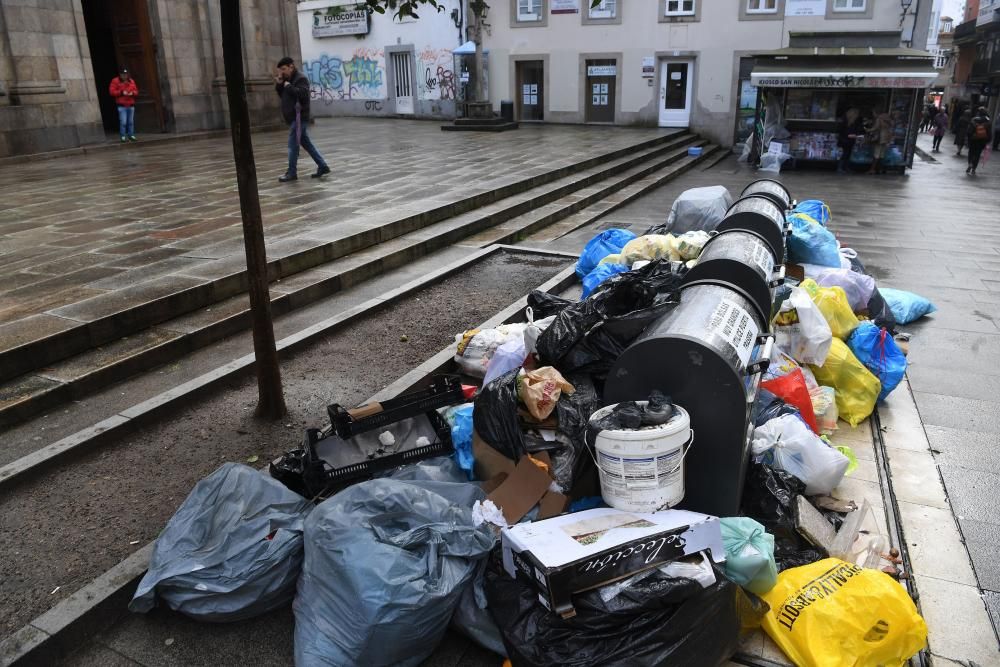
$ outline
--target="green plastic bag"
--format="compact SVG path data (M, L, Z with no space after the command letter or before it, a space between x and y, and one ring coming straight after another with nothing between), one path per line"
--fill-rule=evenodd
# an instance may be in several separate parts
M724 568L727 575L736 583L753 593L763 595L770 591L776 584L777 574L774 556L774 536L766 532L764 526L749 517L726 517L719 520L727 558Z

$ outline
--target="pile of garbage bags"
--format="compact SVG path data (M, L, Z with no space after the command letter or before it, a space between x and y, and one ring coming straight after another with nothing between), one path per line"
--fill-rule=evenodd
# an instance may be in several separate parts
M719 525L720 554L704 550L622 573L573 593L573 614L556 613L532 582L511 575L512 554L502 544L511 528L603 507L592 416L604 406L604 385L615 362L649 325L678 307L684 278L733 201L724 187L688 190L674 203L666 222L639 236L623 228L601 231L586 245L575 268L585 290L580 301L533 291L521 322L457 333L452 353L464 390L433 406L453 455L419 460L337 488L330 496L304 497L264 472L228 463L197 484L155 543L150 566L129 607L143 613L160 603L202 621L239 621L293 602L296 665L418 665L432 653L450 626L517 665L611 665L720 664L739 650L743 634L762 627L796 664L899 664L923 647L927 629L906 592L888 573L859 565L853 547L860 530L855 509L829 496L858 465L851 449L831 444L839 418L856 426L900 383L907 364L893 335L897 326L934 308L914 295L878 288L854 252L839 246L827 227L833 212L817 199L803 202L787 216L794 232L787 249L802 275L779 290L772 326L776 344L749 415L752 426L740 516L706 517ZM670 398L656 392L648 402L621 404L612 414L643 429L644 410L674 415ZM653 525L627 512L619 513L625 526ZM830 595L815 596L809 582L825 580ZM368 436L395 452L390 432ZM370 418L378 404L358 407L352 417ZM576 540L600 539L597 527ZM880 563L881 552L871 551L868 562ZM890 626L873 640L883 618Z

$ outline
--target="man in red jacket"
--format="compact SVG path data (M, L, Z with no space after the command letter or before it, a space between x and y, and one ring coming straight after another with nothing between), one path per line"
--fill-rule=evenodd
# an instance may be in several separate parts
M134 126L134 106L138 91L137 85L130 75L128 69L123 66L120 70L119 76L112 80L109 87L110 95L115 99L118 110L121 142L123 143L129 140L136 141Z

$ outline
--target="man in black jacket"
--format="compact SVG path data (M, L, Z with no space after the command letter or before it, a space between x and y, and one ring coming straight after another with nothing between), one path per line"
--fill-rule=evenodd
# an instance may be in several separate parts
M310 87L307 77L296 69L293 59L285 56L277 64L276 91L281 99L281 110L283 118L290 127L288 143L288 171L277 180L284 182L297 180L297 162L300 144L317 164L317 171L311 176L316 179L331 172L322 156L306 134L309 117Z

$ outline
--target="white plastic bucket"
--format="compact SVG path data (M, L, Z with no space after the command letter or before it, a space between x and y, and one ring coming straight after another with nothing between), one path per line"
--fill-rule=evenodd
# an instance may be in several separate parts
M681 407L675 406L676 412L669 422L656 426L645 427L635 430L601 430L595 439L596 459L600 477L602 496L607 504L622 511L653 512L668 509L680 503L684 496L684 459L693 441L693 434L688 413ZM591 417L592 424L607 416L617 404L598 409ZM636 401L644 408L646 401Z

